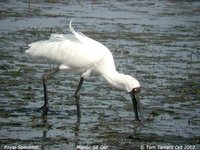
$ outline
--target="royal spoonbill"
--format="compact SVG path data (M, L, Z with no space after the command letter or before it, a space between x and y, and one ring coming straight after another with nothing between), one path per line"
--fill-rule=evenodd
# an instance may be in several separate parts
M117 71L115 65L114 60L112 54L108 48L99 42L92 39L79 32L76 32L72 26L72 19L69 24L69 28L72 34L51 34L50 39L46 40L35 42L28 45L30 48L24 52L32 56L46 58L58 63L58 66L54 68L47 71L43 76L44 99L44 103L42 107L43 111L43 116L46 116L49 108L48 102L47 91L47 80L50 76L54 74L60 70L65 70L71 72L80 73L81 77L77 88L75 92L75 97L77 109L77 118L79 119L81 118L80 103L79 101L80 97L80 91L84 80L88 78L92 72L102 75L107 82L107 83L116 88L128 92L130 95L132 100L135 116L135 120L140 121L138 116L139 106L139 100L136 99L136 94L140 92L140 85L139 81L130 75L126 75Z

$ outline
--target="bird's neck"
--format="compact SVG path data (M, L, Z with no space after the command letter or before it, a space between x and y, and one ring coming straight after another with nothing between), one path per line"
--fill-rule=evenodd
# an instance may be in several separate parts
M109 84L114 87L121 90L125 90L123 78L125 75L116 71L117 70L111 70L113 71L109 71L101 73L101 74L105 79L108 83Z

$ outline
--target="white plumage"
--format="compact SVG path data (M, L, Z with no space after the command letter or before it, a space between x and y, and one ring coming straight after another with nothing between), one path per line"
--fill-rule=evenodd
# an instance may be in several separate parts
M140 83L134 78L128 75L117 72L112 54L107 47L99 42L92 39L78 32L75 32L72 26L72 20L69 25L69 28L72 34L65 34L67 35L59 34L52 34L48 40L41 41L30 44L30 48L25 52L29 55L39 57L43 57L51 60L56 62L56 63L60 64L59 69L63 69L67 71L80 73L82 78L86 78L93 72L97 73L103 76L108 83L118 89L126 91L130 93L134 89L140 88Z
M129 92L134 88L140 87L139 82L134 78L128 75L121 74L117 72L115 66L114 62L113 57L109 49L102 44L86 36L81 33L75 32L71 25L72 22L70 22L69 27L73 35L53 34L50 36L49 40L41 41L30 44L30 48L25 52L32 56L43 57L51 60L61 64L59 69L65 69L66 71L79 72L83 78L87 78L93 71L99 73L105 78L108 83L117 88Z

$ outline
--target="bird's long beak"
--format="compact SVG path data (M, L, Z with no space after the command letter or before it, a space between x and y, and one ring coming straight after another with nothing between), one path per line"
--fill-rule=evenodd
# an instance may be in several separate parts
M135 117L136 121L140 121L139 117L138 112L140 112L140 106L139 108L140 103L138 98L138 101L135 96L137 94L140 92L140 88L135 88L130 92L129 92L131 96L133 105L133 109L135 114Z

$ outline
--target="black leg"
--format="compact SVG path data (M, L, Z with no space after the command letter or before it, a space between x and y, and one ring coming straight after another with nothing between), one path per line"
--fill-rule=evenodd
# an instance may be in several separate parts
M42 115L43 117L48 115L47 114L47 113L49 109L48 101L47 88L47 82L48 78L54 74L59 71L59 67L57 66L58 67L48 70L45 74L44 72L43 79L43 83L44 97L44 103L42 107L40 109L44 110L43 111Z
M81 116L80 105L80 101L79 103L80 97L80 92L84 79L82 76L81 78L78 85L77 89L75 93L76 104L77 108L77 117L79 123L80 121Z

